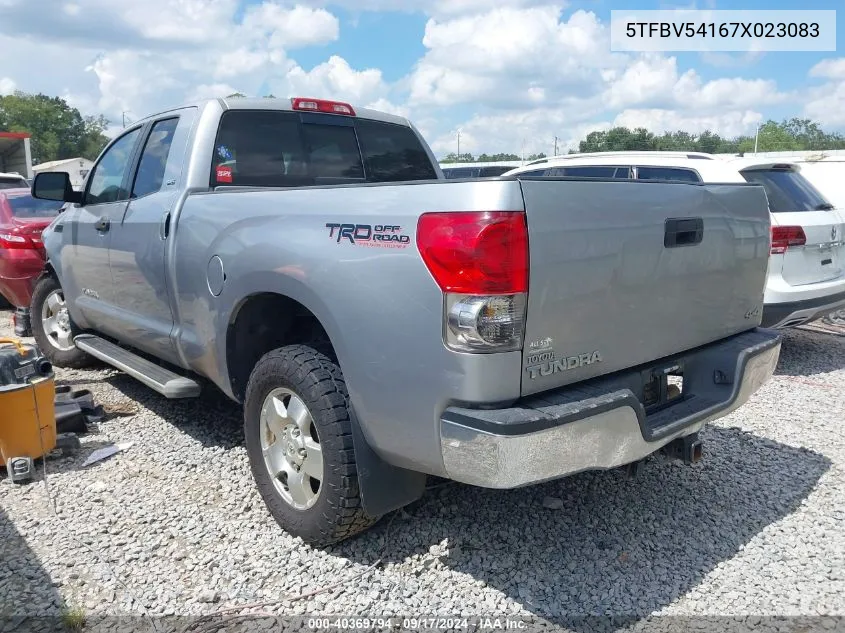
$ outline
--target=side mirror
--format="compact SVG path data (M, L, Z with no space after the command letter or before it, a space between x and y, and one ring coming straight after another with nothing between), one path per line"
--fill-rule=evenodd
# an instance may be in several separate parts
M40 199L78 203L82 203L82 193L73 190L68 172L43 172L36 175L31 190L33 197Z

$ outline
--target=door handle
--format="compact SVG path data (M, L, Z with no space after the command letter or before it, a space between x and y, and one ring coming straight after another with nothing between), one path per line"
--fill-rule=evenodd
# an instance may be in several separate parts
M97 220L94 226L98 232L108 232L110 224L110 220L107 216L103 216Z
M671 248L690 246L701 243L703 238L703 222L702 218L670 218L665 220L664 243L664 247Z
M162 240L166 239L169 235L170 227L171 213L167 212L163 216L160 227L160 234Z

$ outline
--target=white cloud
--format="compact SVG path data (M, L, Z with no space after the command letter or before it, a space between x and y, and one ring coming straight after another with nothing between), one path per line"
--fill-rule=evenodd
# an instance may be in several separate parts
M674 110L656 109L629 109L621 112L613 119L613 127L620 126L631 128L642 127L656 134L660 134L667 131L683 130L692 133L701 133L707 130L713 131L723 136L732 137L751 132L762 118L760 113L752 110L717 112L709 114L692 114L679 112Z
M381 71L376 69L355 70L343 58L333 55L325 62L308 71L298 66L291 69L273 89L274 94L283 94L286 90L289 96L305 96L344 100L355 103L365 103L377 99L388 90L383 80Z
M845 79L845 57L842 58L828 59L823 60L812 67L809 72L810 77L818 77L830 79Z
M311 6L337 6L342 7L351 12L365 12L369 11L378 12L384 11L414 13L423 13L430 16L445 17L479 13L489 10L492 5L488 0L304 0L303 4ZM523 8L553 4L560 7L565 7L569 3L565 1L550 2L546 0L499 0L493 4L501 8Z
M683 110L707 111L718 109L743 108L772 104L787 100L789 96L779 92L775 81L758 79L754 80L739 78L722 78L705 82L696 71L691 69L679 75L676 58L653 54L646 54L632 62L618 78L612 81L607 92L608 105L613 108L624 108L635 105L673 107Z
M562 10L557 5L525 8L499 7L482 13L441 19L431 18L426 25L423 43L428 49L410 77L410 104L415 105L450 105L482 101L494 107L512 107L525 101L553 103L563 95L582 92L593 93L602 84L601 70L619 68L627 57L609 52L609 34L595 14L579 10L562 20Z
M411 117L410 109L406 106L396 104L383 97L378 99L364 106L364 107L407 118Z
M16 83L12 79L5 77L0 77L0 95L5 95L10 94L14 92L16 87Z
M821 85L813 88L807 94L803 112L804 116L818 121L827 126L845 127L845 57L824 59L809 70L810 77L819 78L829 80Z
M311 9L299 5L290 10L270 1L248 8L243 21L243 28L255 39L267 36L271 48L279 47L289 50L307 45L328 43L339 38L339 22L334 15L322 9Z
M111 121L121 120L123 111L131 111L136 118L201 97L241 92L254 96L268 84L276 92L285 94L304 89L316 91L315 96L342 95L353 100L376 101L388 92L378 69L358 71L337 55L312 69L303 68L289 57L289 52L305 46L326 44L338 39L340 29L337 17L325 9L268 0L243 8L239 0L148 0L141 5L124 5L106 0L87 0L79 5L45 0L36 12L30 0L6 0L0 7L0 44L2 50L17 52L11 65L4 59L4 71L24 90L64 95L88 112L103 112ZM60 84L54 76L45 82L41 72L63 76Z

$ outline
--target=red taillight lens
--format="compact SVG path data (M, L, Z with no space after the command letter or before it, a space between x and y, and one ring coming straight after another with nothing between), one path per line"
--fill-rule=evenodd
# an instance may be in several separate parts
M417 245L423 260L437 283L444 292L483 295L497 295L528 292L528 239L526 217L523 212L491 211L487 212L459 212L425 213L419 219L417 229Z
M354 116L355 112L351 105L341 102L317 99L295 97L291 100L293 110L313 111Z
M790 246L803 246L806 242L806 236L801 226L773 226L771 229L771 254L784 254Z
M13 249L33 249L37 247L28 237L14 233L6 232L0 232L0 248Z

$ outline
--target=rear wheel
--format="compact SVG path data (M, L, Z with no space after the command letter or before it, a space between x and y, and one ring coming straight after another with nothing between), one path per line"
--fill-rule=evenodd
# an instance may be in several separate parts
M348 405L348 396L340 368L325 355L306 345L291 345L271 351L261 358L251 373L247 388L244 411L246 445L253 475L260 493L271 514L283 529L311 544L323 546L348 538L369 528L379 519L368 515L362 509Z
M62 289L58 281L50 276L45 276L37 283L33 292L30 313L32 334L42 354L54 365L58 367L83 368L92 365L94 361L93 357L78 349L72 339L80 332L70 318Z

